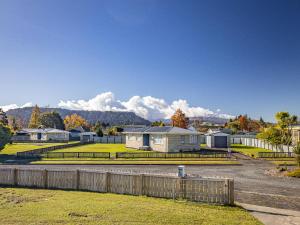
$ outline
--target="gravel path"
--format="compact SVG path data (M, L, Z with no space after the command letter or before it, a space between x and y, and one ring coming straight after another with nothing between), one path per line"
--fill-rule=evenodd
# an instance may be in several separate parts
M225 177L234 178L235 184L235 199L239 202L276 208L291 209L300 211L300 179L284 177L274 177L266 175L265 171L274 167L275 166L266 161L258 160L240 160L243 165L241 166L186 166L187 173L199 176L212 177ZM177 166L164 165L160 166L144 166L106 165L0 165L0 168L9 167L25 168L58 169L73 170L78 169L101 170L131 171L135 172L154 173L177 173Z

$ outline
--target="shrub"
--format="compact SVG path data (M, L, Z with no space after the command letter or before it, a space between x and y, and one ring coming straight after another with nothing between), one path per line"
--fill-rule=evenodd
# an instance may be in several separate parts
M298 142L296 146L295 146L293 150L296 156L295 155L296 163L297 161L299 168L300 166L300 142Z
M293 177L300 178L300 168L296 169L295 170L288 173L286 174L290 177Z

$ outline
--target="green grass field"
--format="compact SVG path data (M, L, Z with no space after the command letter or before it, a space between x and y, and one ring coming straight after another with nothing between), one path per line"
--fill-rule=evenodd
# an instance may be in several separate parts
M292 160L282 161L284 160L278 161L275 160L277 159L272 159L275 161L271 161L272 163L278 166L296 166L297 164L295 160L291 161Z
M255 158L258 157L258 153L261 152L272 152L271 150L263 149L264 148L259 148L248 146L247 146L240 144L232 144L231 147L233 151L236 151L244 154Z
M215 206L196 203L138 196L134 196L85 192L32 189L10 188L0 188L0 223L8 225L39 224L47 225L64 224L111 225L120 224L141 225L145 224L166 225L212 224L219 225L256 225L262 224L246 211L238 207Z
M81 164L88 165L242 165L237 161L232 161L228 160L220 161L215 161L211 160L209 161L205 161L201 160L197 161L172 160L87 160L81 159L83 160L66 159L56 160L51 159L53 160L44 159L46 160L37 161L33 161L29 164L44 164L42 165L51 164L74 164L83 165Z
M0 151L0 154L2 154L14 155L18 152L22 152L36 149L41 148L53 146L58 145L67 144L65 143L14 143L12 144L7 144L4 149Z
M126 144L107 144L97 143L95 144L91 144L80 146L64 149L54 151L57 152L108 152L112 153L119 152L143 152L142 150L138 150L126 148L125 145Z

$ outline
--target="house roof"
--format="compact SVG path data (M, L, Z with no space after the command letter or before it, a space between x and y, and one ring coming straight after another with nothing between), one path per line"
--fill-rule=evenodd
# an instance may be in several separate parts
M140 128L133 130L125 132L123 133L140 133L145 134L160 133L177 134L198 134L198 132L189 130L188 129L178 128L180 127L164 126L161 127L157 126L153 126L155 127L150 127Z
M68 131L56 129L54 128L36 129L31 129L27 128L29 129L25 128L27 129L23 129L17 132L20 133L69 133Z
M81 126L74 128L69 130L69 132L77 133L80 132L80 133L85 132L85 129Z
M94 132L83 132L78 135L98 135Z
M207 136L228 136L231 134L224 133L219 131L217 132L211 132L204 134Z

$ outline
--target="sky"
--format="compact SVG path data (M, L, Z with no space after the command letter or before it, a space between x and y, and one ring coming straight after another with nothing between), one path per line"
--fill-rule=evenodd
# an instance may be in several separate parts
M300 0L226 0L194 0L55 0L0 0L0 106L6 109L34 105L91 110L116 110L133 111L147 119L168 118L178 106L189 116L213 115L225 118L241 114L248 114L252 119L261 117L272 122L276 111L287 111L300 117Z

